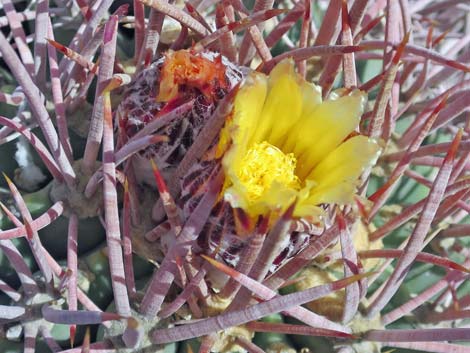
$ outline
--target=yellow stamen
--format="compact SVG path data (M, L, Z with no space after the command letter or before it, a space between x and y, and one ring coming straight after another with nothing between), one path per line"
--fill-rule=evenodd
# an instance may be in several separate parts
M249 201L254 201L261 197L272 186L273 182L298 190L300 189L300 180L295 174L295 170L297 161L293 153L285 154L278 148L265 141L263 142L254 144L246 153L241 164L242 166L238 172L239 179L246 189L247 194Z

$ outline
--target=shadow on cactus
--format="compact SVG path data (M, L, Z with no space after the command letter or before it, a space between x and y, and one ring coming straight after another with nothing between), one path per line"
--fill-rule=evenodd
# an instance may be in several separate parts
M373 4L367 1L225 2L140 0L119 6L108 0L67 2L32 1L29 5L4 1L0 13L0 70L0 159L5 181L1 184L0 252L1 352L341 352L468 352L469 208L467 85L468 15L454 2L388 2Z

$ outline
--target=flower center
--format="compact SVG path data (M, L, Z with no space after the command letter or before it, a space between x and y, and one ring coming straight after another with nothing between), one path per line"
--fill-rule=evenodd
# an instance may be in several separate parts
M238 173L239 179L245 187L247 191L247 196L250 201L255 201L263 195L271 186L275 182L289 188L300 190L300 180L295 174L295 170L297 161L293 153L285 154L278 148L265 141L253 146L248 150L242 161L242 166Z

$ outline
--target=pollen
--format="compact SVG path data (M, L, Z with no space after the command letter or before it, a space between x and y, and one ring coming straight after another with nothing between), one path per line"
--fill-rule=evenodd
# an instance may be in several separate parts
M247 152L241 163L241 167L238 173L239 179L244 186L249 200L253 202L259 199L276 183L283 185L283 186L297 190L301 187L299 178L295 174L297 161L293 153L285 154L278 148L265 141L263 142L254 144Z

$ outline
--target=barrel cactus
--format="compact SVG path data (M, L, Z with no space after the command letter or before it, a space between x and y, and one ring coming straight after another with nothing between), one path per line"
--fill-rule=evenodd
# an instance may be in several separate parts
M1 352L358 352L470 352L469 301L468 200L469 196L468 151L468 6L458 1L260 1L188 1L138 0L17 1L3 0L0 10L0 166L2 170L0 228Z

